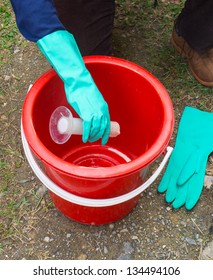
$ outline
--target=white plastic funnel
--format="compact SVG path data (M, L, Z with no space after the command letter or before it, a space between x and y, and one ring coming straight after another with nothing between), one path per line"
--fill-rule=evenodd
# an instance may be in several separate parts
M83 131L82 124L82 120L79 118L74 118L71 112L68 108L64 106L59 106L61 107L56 108L52 114L50 118L49 125L49 131L52 139L55 143L59 144L63 144L68 141L72 134L73 135L82 135ZM119 135L120 133L120 127L118 123L114 121L110 121L110 137L115 137Z

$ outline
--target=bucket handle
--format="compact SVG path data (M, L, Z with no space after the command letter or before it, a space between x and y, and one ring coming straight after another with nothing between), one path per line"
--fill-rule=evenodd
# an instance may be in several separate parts
M157 169L151 177L144 183L140 186L130 192L123 195L111 198L101 199L92 199L78 196L71 193L61 188L50 179L42 170L36 161L31 151L26 139L23 129L22 122L21 124L21 132L22 142L25 154L28 161L31 167L35 174L40 180L47 188L58 196L65 200L73 203L78 205L90 207L105 207L119 204L127 201L135 197L140 194L152 184L156 179L159 175L166 164L173 150L173 148L169 146L167 147L167 151L162 161Z

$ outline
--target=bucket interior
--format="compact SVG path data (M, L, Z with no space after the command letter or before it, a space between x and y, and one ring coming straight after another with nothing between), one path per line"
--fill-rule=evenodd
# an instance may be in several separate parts
M165 89L158 80L142 68L130 63L120 60L106 58L102 60L97 58L92 60L92 57L85 60L86 65L99 89L109 106L111 120L119 122L121 131L120 135L114 138L109 138L108 144L102 147L101 142L89 143L84 144L80 136L72 135L68 142L62 145L54 143L49 134L49 124L50 116L56 108L62 105L67 106L76 118L77 115L67 102L64 89L63 83L53 69L44 74L40 79L38 79L29 92L25 102L23 113L23 121L25 134L30 146L40 159L45 160L44 156L37 150L42 146L47 153L52 154L65 162L80 166L91 167L102 167L107 168L131 162L139 158L148 152L154 149L156 150L148 161L153 161L163 150L167 145L171 136L173 125L173 112L171 102Z

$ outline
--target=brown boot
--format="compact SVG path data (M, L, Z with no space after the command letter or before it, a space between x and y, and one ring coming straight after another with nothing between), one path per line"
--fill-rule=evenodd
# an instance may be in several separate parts
M172 34L172 36L171 41L176 50L181 54L181 56L187 59L188 65L191 71L193 76L202 84L206 86L213 87L213 48L205 52L199 53L193 50L187 43L184 39L183 37L179 36L174 27Z

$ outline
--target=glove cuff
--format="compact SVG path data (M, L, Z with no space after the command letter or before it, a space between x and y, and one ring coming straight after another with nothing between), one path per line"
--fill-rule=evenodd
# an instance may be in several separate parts
M88 72L83 61L81 54L73 35L65 30L60 30L49 34L37 41L37 44L39 48L49 62L56 71L63 81L67 84L71 84L75 81L76 77L79 77L86 74L84 72Z

